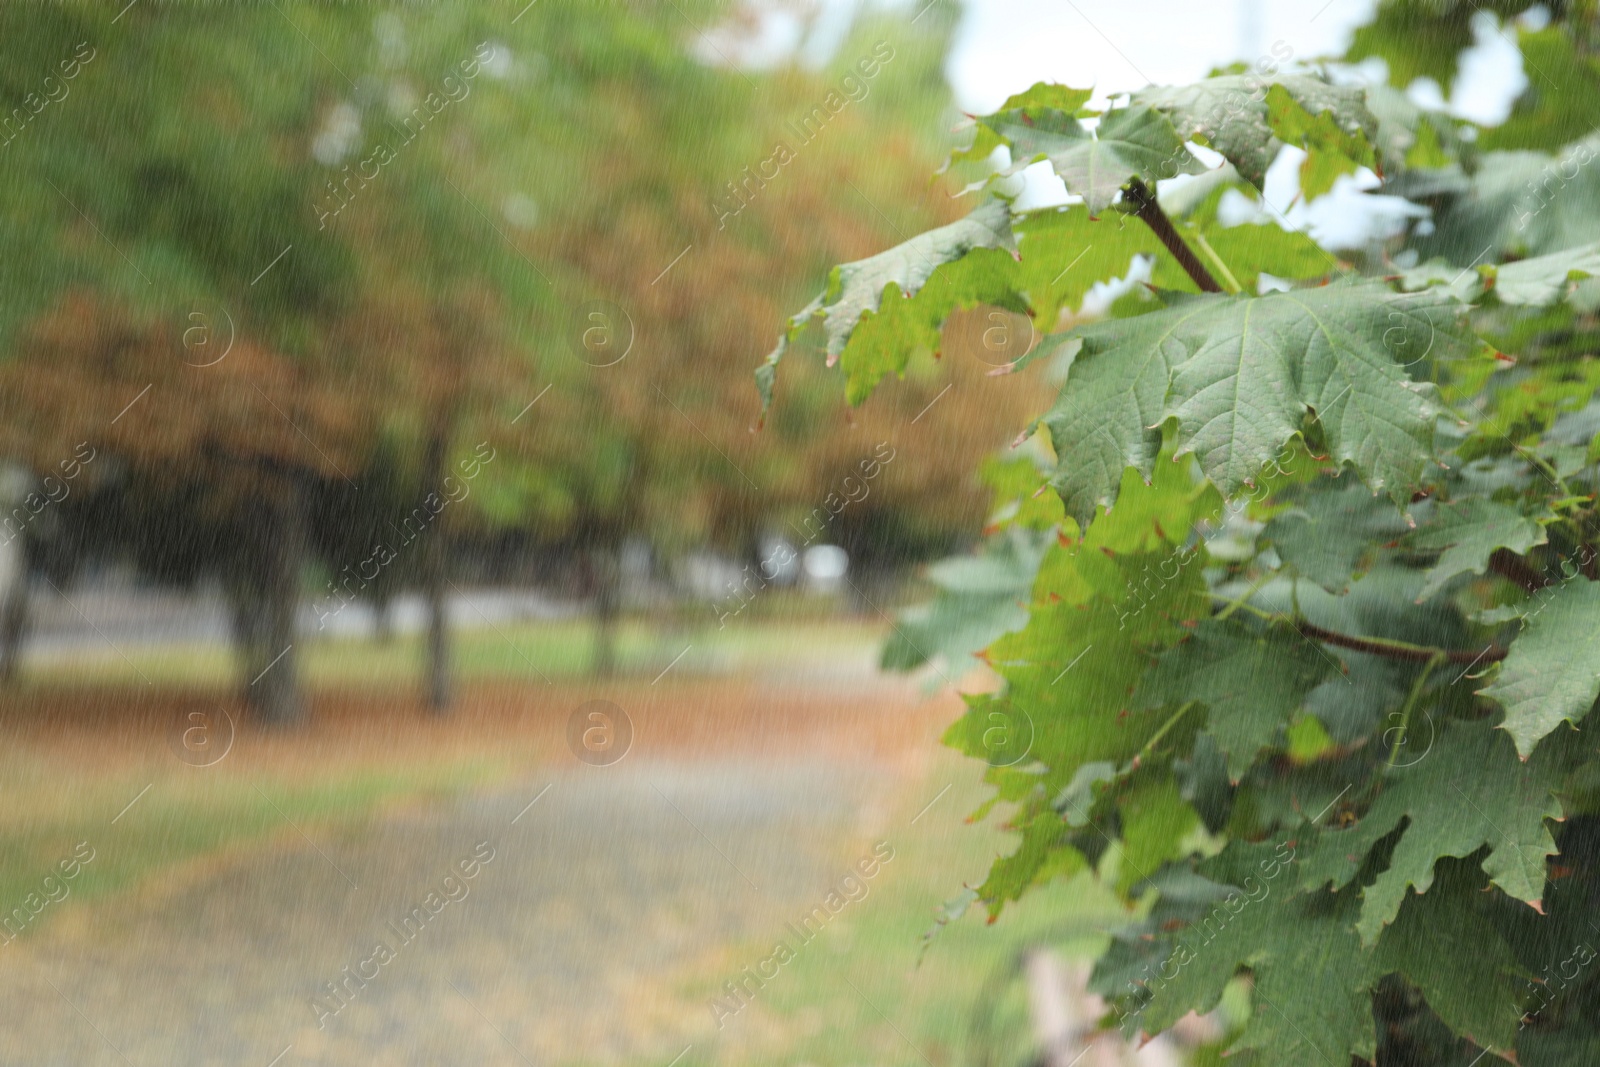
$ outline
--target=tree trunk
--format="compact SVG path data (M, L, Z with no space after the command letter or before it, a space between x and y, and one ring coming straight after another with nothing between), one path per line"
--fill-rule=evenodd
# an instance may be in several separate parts
M259 495L259 511L251 515L251 549L245 557L246 573L240 576L240 596L235 615L236 636L242 639L241 659L245 667L244 701L263 725L290 726L303 722L306 709L299 678L296 625L304 547L304 533L298 485L289 477L280 477Z
M29 589L25 567L5 597L3 606L0 610L0 685L10 685L15 679L29 619Z
M3 593L3 600L0 604L0 684L8 685L14 680L29 619L29 582L26 543L19 535L14 535L0 544L0 589Z
M374 591L372 602L374 639L380 644L387 645L392 643L394 636L394 627L392 611L393 600L388 587Z
M238 563L239 573L229 585L228 590L233 636L239 673L238 696L241 703L254 710L257 704L257 691L251 684L268 666L274 653L268 651L266 592L263 582L265 569L259 563L263 549L254 537L246 540L244 556Z
M260 594L246 569L248 565L244 558L234 564L234 573L228 576L224 586L229 611L230 631L239 674L238 699L247 706L251 703L249 682L255 676L251 669L259 642Z
M426 704L434 713L443 714L449 710L453 699L448 624L446 577L447 549L442 511L433 520L424 534L420 548L419 566L428 616ZM438 504L444 504L436 495L442 491L446 468L446 434L435 428L426 445L423 463L424 508L428 508L429 497L435 497Z
M449 711L453 698L453 682L451 670L446 596L442 580L434 579L429 582L426 594L429 621L427 649L428 661L428 685L427 700L429 708L440 715Z
M620 556L614 545L604 545L590 551L590 566L593 585L593 601L595 621L595 641L591 671L596 678L609 678L617 673L617 625L620 615Z

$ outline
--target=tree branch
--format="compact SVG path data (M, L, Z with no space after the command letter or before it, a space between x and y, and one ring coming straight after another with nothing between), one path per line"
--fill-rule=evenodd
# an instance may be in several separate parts
M1452 663L1468 665L1497 662L1506 658L1507 650L1493 645L1481 652L1446 650L1378 639L1357 637L1327 630L1303 620L1297 620L1295 626L1302 635L1334 646L1408 662L1426 663L1440 656Z
M1223 289L1183 239L1159 205L1156 194L1137 177L1129 185L1126 192L1127 201L1134 206L1136 215L1148 226L1199 288L1202 292L1221 293Z
M1304 619L1260 609L1243 602L1243 598L1227 601L1230 611L1239 607L1270 624L1286 623L1293 626L1302 636L1331 645L1402 661L1423 663L1438 661L1470 665L1497 662L1506 658L1509 650L1493 645L1479 652L1449 650L1386 638L1352 636L1322 628ZM1220 593L1212 592L1213 600L1224 600ZM1227 616L1225 611L1218 619Z

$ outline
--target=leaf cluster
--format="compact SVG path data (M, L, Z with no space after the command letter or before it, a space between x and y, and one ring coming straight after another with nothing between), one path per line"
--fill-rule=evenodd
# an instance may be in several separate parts
M1036 342L1003 369L1047 366L1028 448L985 469L996 496L989 536L978 552L932 570L933 602L910 613L884 654L900 670L934 662L962 674L982 663L999 681L969 695L945 742L983 762L1017 846L971 891L993 918L1047 879L1092 874L1117 888L1137 916L1099 959L1094 982L1115 1008L1105 1025L1154 1034L1247 984L1250 1008L1222 1043L1254 1064L1468 1062L1489 1053L1520 1064L1588 1063L1598 1052L1592 892L1600 873L1600 754L1588 728L1600 691L1600 408L1595 338L1594 101L1525 99L1500 131L1477 131L1408 103L1386 86L1354 87L1307 70L1141 89L1092 115L1087 91L1040 84L973 122L974 144L956 162L1000 164L972 187L985 197L968 218L834 271L827 290L795 318L759 375L766 401L788 342L816 318L857 403L959 309L993 305L1033 321ZM1300 189L1310 199L1362 167L1432 216L1350 263L1278 225L1223 225L1216 205L1228 189L1250 198L1283 145L1305 150ZM1400 64L1413 24L1463 28L1469 5L1384 3L1353 54L1394 57L1393 75L1449 74L1455 59L1424 50ZM1007 174L1046 159L1077 202L1060 210L1020 212L1008 198ZM1579 14L1521 34L1525 49L1587 65L1594 22ZM1074 315L1093 285L1124 275L1136 255L1153 259L1151 282L1097 319ZM1201 145L1222 155L1224 165L1189 177ZM1153 222L1140 189L1159 186L1165 211Z

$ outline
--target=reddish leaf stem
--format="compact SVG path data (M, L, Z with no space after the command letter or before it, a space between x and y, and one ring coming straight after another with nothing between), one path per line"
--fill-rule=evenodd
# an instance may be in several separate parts
M1305 636L1334 646L1408 662L1427 662L1442 654L1449 662L1467 665L1498 662L1506 657L1508 650L1495 646L1479 652L1406 647L1344 634L1324 629L1302 620L1295 623L1299 632Z
M1135 214L1148 226L1199 288L1202 292L1221 293L1223 289L1183 239L1160 206L1155 193L1140 180L1136 178L1128 187L1126 193L1127 200L1135 209Z

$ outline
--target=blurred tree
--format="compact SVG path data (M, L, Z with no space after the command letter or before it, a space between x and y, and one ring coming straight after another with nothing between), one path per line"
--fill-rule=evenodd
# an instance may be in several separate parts
M0 10L0 98L18 119L0 130L11 167L0 204L14 231L0 310L0 448L45 473L82 442L104 454L84 485L115 483L124 546L151 541L185 557L181 570L218 574L232 604L244 697L266 722L301 716L294 618L313 556L334 576L313 594L324 611L357 596L384 602L402 582L418 584L430 609L426 701L443 709L451 695L446 617L452 538L522 530L535 542L581 544L600 626L597 666L608 666L623 540L641 536L664 557L707 541L752 556L765 526L810 512L878 438L858 448L817 432L844 412L820 377L795 376L768 433L754 435L755 402L738 374L771 318L795 299L821 264L960 213L925 207L923 176L946 143L919 133L954 115L940 69L955 13L864 19L819 70L792 60L759 74L724 61L744 9L719 0L668 5L363 8L287 4L245 9L137 5L122 12L42 7ZM903 463L829 539L847 539L863 558L897 538L903 551L974 533L982 510L947 439L968 433L996 445L1015 418L974 364L972 386L943 397L930 375L903 383L907 441L921 440L916 475ZM836 206L819 191L844 180L858 195Z
M141 472L183 470L203 485L208 511L228 517L229 546L216 554L232 602L248 701L264 721L291 722L302 714L295 649L295 619L305 555L304 495L311 482L361 469L407 378L404 350L371 360L377 261L421 262L396 247L376 248L329 228L330 165L338 162L349 133L342 97L373 48L370 18L355 11L144 7L116 14L84 8L7 9L3 31L10 101L69 54L80 63L49 110L41 112L9 142L13 180L0 196L38 242L37 276L11 292L3 322L13 328L47 309L19 339L1 390L10 450L43 469L85 439Z
M954 218L960 207L927 205L926 174L949 143L925 132L956 117L941 69L955 15L935 12L913 25L907 16L862 19L820 70L792 60L765 74L742 74L667 52L653 65L608 49L553 55L525 106L565 114L554 143L524 141L484 162L482 181L507 201L529 187L526 176L561 160L588 180L582 195L544 196L537 232L551 258L573 267L586 287L569 292L572 311L545 352L541 371L550 389L508 448L521 462L557 473L547 509L585 545L598 623L596 667L607 671L623 540L642 535L662 557L711 542L754 562L762 535L823 504L842 475L890 431L870 424L844 442L826 429L847 415L821 375L796 377L770 427L758 435L755 398L739 375L772 316L791 303L830 256L863 254L904 232ZM961 431L995 447L1006 442L1008 409L993 396L1022 397L1008 382L985 382L977 364L968 377L984 386L947 397L907 432L917 454L859 516L895 514L852 539L866 559L889 532L918 529L923 546L977 533L984 506L955 452L927 445ZM571 9L540 6L521 20L534 41L570 40ZM943 388L927 375L905 384L902 422L908 424ZM659 35L697 41L671 7L655 11ZM719 28L706 54L721 60L737 52L722 37L731 22ZM823 190L847 182L856 192L841 203L830 203ZM958 490L934 501L918 493L936 486Z

